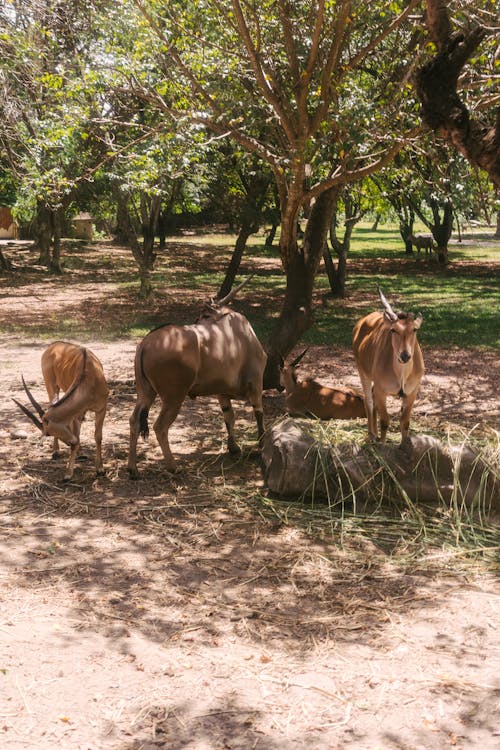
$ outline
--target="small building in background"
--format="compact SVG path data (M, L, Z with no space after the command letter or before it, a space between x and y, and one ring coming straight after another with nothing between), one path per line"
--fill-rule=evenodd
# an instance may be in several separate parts
M17 230L18 228L11 211L10 207L0 207L0 239L17 239Z
M79 239L92 240L93 236L93 218L88 212L80 212L72 219L72 233L75 238Z

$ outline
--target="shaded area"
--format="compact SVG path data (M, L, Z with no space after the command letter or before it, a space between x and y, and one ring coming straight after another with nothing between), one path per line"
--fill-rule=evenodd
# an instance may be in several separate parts
M150 306L138 307L132 289L118 287L111 262L99 273L100 251L79 259L80 267L61 282L26 274L1 301L2 326L10 332L0 347L1 404L0 443L0 654L0 735L4 747L90 747L116 750L229 748L361 750L374 746L439 750L447 746L497 748L493 718L498 699L498 585L481 560L458 548L429 550L428 539L401 532L397 544L383 545L381 532L366 527L347 534L335 513L321 529L301 517L297 504L275 510L266 496L255 448L256 430L250 408L237 403L236 435L244 447L240 461L225 456L225 428L215 399L187 400L172 430L172 449L180 457L181 473L171 476L164 471L155 438L140 446L140 481L130 482L125 471L129 419L134 400L132 338L117 338L117 330L170 319L187 322L211 289L211 280L199 275L174 287L194 251L186 244L172 262L171 296L159 297ZM96 479L93 467L93 419L84 422L81 441L89 460L79 462L72 483L61 482L65 458L52 462L50 441L41 441L10 400L20 395L20 372L43 400L40 360L45 335L77 334L79 321L91 347L102 360L111 386L110 409L104 425L103 448L107 477ZM416 425L442 430L495 424L499 383L493 353L425 348L427 374L415 412ZM330 345L311 347L303 372L330 384L359 385L350 349ZM273 283L274 267L266 266L262 289L237 303L252 318L269 309L264 288ZM265 398L266 421L283 412L283 396L268 392ZM212 254L213 268L224 267L224 257ZM367 304L360 293L352 304ZM24 429L25 439L11 436Z

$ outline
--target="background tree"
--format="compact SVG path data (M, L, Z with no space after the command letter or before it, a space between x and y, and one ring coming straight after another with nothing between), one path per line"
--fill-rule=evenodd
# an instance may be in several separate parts
M353 230L355 226L373 207L373 202L367 194L369 183L365 182L346 186L342 191L338 190L336 205L330 223L329 238L331 246L337 257L337 265L333 260L328 245L325 241L323 257L333 297L345 298L347 271L347 262ZM340 236L339 227L342 223L344 228L342 236Z
M7 161L20 186L18 193L18 209L21 214L35 213L33 228L40 250L40 261L57 273L61 272L60 241L63 214L69 205L74 186L88 175L88 161L93 162L102 144L93 139L87 126L90 114L88 103L81 90L88 62L88 49L96 33L95 19L104 2L77 2L70 4L45 0L27 0L0 7L0 56L2 63L0 74L0 146L2 158Z

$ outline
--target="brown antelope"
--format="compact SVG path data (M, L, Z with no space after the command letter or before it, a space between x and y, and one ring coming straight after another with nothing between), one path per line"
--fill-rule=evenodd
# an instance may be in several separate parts
M87 411L93 411L95 415L96 469L97 475L104 474L102 459L102 429L107 407L108 389L101 362L90 350L70 343L60 341L52 343L44 352L41 361L43 375L50 404L45 411L32 395L22 377L23 386L30 401L38 414L40 419L18 401L13 399L19 407L45 435L53 436L54 440L54 457L58 456L58 441L61 440L70 446L70 454L64 478L69 480L73 476L75 459L80 448L80 433L81 423ZM64 390L64 395L59 399L59 392Z
M418 235L410 234L408 238L409 242L411 242L412 246L415 246L418 256L423 248L426 256L431 255L435 248L433 237L429 234L425 235Z
M263 375L266 362L266 355L249 322L243 315L231 309L227 304L251 277L249 277L222 299L205 304L196 323L191 325L165 325L150 332L138 346L135 359L137 401L130 419L130 443L128 467L131 478L137 478L136 453L138 436L148 437L148 412L157 395L161 398L161 409L154 428L168 471L175 471L176 463L169 446L169 429L176 418L186 397L216 395L222 410L228 435L228 450L232 455L240 452L234 437L235 417L230 398L247 399L253 407L260 444L263 437L263 408L262 403Z
M408 437L410 417L424 371L424 365L421 351L417 338L417 332L423 320L420 313L415 317L410 313L400 312L396 314L379 288L379 296L385 312L373 312L358 321L353 331L353 349L365 397L369 438L378 439L377 412L380 418L381 441L385 442L389 421L389 417L386 406L386 395L399 396L402 400L400 423L402 442Z
M291 362L286 364L281 357L280 370L280 381L286 392L286 406L288 413L292 416L313 416L322 420L335 419L352 419L366 416L363 397L360 393L350 389L341 389L324 386L312 378L307 378L301 381L297 379L296 368L308 350L307 348Z

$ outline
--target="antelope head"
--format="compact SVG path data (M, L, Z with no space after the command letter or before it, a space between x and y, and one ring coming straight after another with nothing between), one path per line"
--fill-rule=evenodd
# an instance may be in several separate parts
M407 364L412 358L415 347L416 337L417 332L421 325L423 320L421 313L418 313L416 317L411 313L400 312L396 314L378 286L378 291L380 299L384 308L384 318L389 327L391 336L391 341L394 355L400 364Z
M280 355L280 384L282 389L291 389L293 384L297 383L297 378L295 373L295 369L307 352L309 347L302 351L302 352L289 363L286 363L281 354Z

